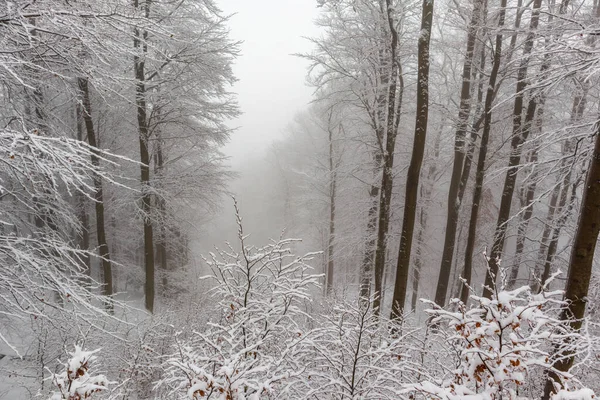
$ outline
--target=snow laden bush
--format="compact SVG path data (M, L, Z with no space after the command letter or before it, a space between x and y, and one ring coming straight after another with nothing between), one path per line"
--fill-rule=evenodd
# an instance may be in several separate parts
M309 366L304 381L307 387L300 398L311 399L401 399L409 397L400 394L404 383L414 381L418 375L416 366L410 362L409 351L414 341L412 335L421 330L407 330L404 326L405 333L401 335L402 329L396 322L383 319L374 313L370 302L354 303L335 301L330 310L317 317L315 323L316 327L311 334L310 340L305 343L309 348L307 349Z
M214 300L213 319L207 321L205 330L190 333L183 331L176 335L176 351L166 362L167 377L156 384L158 390L168 386L169 398L190 399L249 399L290 397L306 367L303 365L306 335L303 328L310 317L303 309L304 303L310 301L310 289L317 285L318 276L311 274L311 268L307 263L314 254L297 257L292 254L293 239L279 240L260 248L247 245L238 209L236 204L236 213L238 228L239 252L231 246L226 250L218 250L205 260L212 270L211 277L217 285L211 290Z
M565 387L553 399L593 399L593 392L588 389L575 389L578 385L574 375L559 372L553 366L555 361L552 356L554 348L568 345L572 351L581 352L589 348L589 339L579 333L570 331L568 326L557 317L559 310L566 305L561 299L563 291L532 293L528 285L514 290L497 292L489 299L483 297L471 296L475 306L469 309L457 299L452 302L459 307L457 312L446 311L429 302L434 307L426 311L432 316L432 324L448 328L448 345L457 351L456 365L447 376L436 382L426 380L407 386L406 392L429 399L455 400L468 398L473 400L518 399L540 398L547 373L553 371Z
M76 345L74 352L69 353L70 356L67 362L63 364L63 371L57 374L53 374L52 381L57 390L52 395L49 400L74 400L93 399L95 394L99 394L108 390L108 381L104 375L93 375L90 371L91 364L96 361L95 353L99 352L99 349L94 351L84 351L81 347Z

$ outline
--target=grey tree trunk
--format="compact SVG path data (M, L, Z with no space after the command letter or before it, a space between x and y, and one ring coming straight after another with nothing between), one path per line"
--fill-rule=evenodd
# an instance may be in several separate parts
M533 291L537 293L541 290L540 278L542 273L545 260L549 245L550 235L552 232L552 228L557 204L561 188L561 183L557 182L552 191L548 208L548 212L546 218L539 249L534 270L530 279L530 285Z
M561 320L569 324L572 330L577 331L581 328L584 316L592 271L593 260L600 229L600 123L597 122L595 144L584 189L578 227L575 236L571 255L568 275L564 298L568 304L561 314ZM574 362L574 355L571 350L560 349L556 349L557 360L553 365L558 371L567 372L572 366ZM543 399L549 399L551 394L554 390L554 383L561 384L557 374L551 372L547 380Z
M95 191L94 195L96 218L96 232L104 279L103 294L110 297L113 293L113 286L112 267L109 249L107 243L105 225L105 216L102 181L99 175L95 174L93 178ZM88 142L92 148L97 149L98 145L97 139L93 124L88 82L87 78L78 78L78 84L82 100L82 115L85 125ZM97 151L93 151L91 158L92 163L97 169L100 163ZM112 302L108 301L106 303L107 309L112 310Z
M404 210L394 291L392 302L391 318L402 318L407 291L408 275L411 257L411 252L416 213L420 174L425 148L429 110L429 50L433 16L434 0L423 0L422 7L421 28L418 43L418 71L415 130L412 155L407 174Z
M87 204L86 197L77 191L76 196L76 203L78 220L81 226L81 231L79 234L79 248L85 251L89 251L90 247L90 230L89 217L87 211ZM76 124L77 140L82 141L84 140L83 133L83 117L80 103L77 103L76 108ZM81 258L82 265L85 269L87 277L91 277L91 262L89 254L83 254ZM89 286L90 282L89 278L85 284Z
M379 187L375 185L372 185L369 192L370 202L370 207L368 213L368 219L366 233L365 249L363 259L359 273L360 289L359 295L361 299L368 301L371 294L371 284L373 273L373 265L375 252L376 238L375 233L377 226L378 209Z
M151 201L151 194L149 190L150 178L150 156L148 147L149 135L147 116L145 76L145 61L143 57L147 52L147 43L148 35L147 31L141 32L137 26L134 30L134 48L141 49L142 57L138 55L134 56L134 69L136 84L136 109L138 128L140 155L140 179L142 195L143 235L144 247L145 291L145 308L152 313L154 309L155 291L155 272L154 257L153 228L150 216L152 206ZM150 8L150 0L146 0L144 10L146 18L149 18ZM139 7L139 0L134 0L133 4L136 9Z
M477 32L481 19L483 0L475 0L473 6L470 23L468 28L466 53L463 66L461 94L457 126L455 135L454 154L454 160L448 196L446 227L443 251L435 298L437 304L443 306L446 298L455 247L458 218L462 201L462 193L459 197L459 192L465 159L466 146L465 141L471 107L471 87L473 59Z
M387 242L387 235L389 228L390 208L393 184L393 166L398 123L401 111L403 88L402 71L396 55L398 40L398 36L392 14L391 0L386 0L386 14L391 37L390 50L390 58L389 87L387 103L387 117L385 133L385 149L383 153L383 166L379 205L377 244L375 254L375 295L373 308L378 316L383 293L383 277L385 270ZM397 91L400 98L396 99Z
M557 222L553 224L554 227L550 241L547 246L547 251L544 263L544 267L541 279L541 287L543 287L550 276L552 266L558 245L561 231L569 215L576 193L576 189L579 182L571 182L573 168L567 161L573 151L573 138L567 138L563 144L560 172L564 174L562 184L562 188L557 207L553 210L558 214ZM572 125L581 119L585 110L588 89L588 85L584 83L580 94L574 95L570 121ZM569 207L565 208L567 205L568 200Z
M477 229L478 212L483 190L483 181L485 173L485 162L487 155L487 149L491 127L492 115L492 107L495 94L495 88L501 61L502 51L503 36L501 32L504 26L506 7L506 0L501 0L498 21L498 26L499 32L496 36L494 53L484 107L484 112L483 129L476 171L475 185L471 209L465 256L463 275L465 282L461 291L461 301L466 304L469 297L469 288L471 284L472 272L472 261Z
M425 244L424 235L427 229L428 215L431 199L431 195L437 171L437 164L436 162L439 157L441 138L444 124L442 122L434 144L434 158L429 167L426 179L422 182L420 190L421 202L421 206L419 212L419 228L416 241L417 245L415 252L412 287L411 306L411 311L415 312L418 299L418 292L422 267L423 249Z
M523 119L523 100L524 92L527 86L527 75L529 64L529 57L531 53L539 20L541 0L534 0L529 29L524 45L522 59L518 72L516 93L513 111L513 129L511 139L511 153L502 193L500 208L494 236L494 241L488 259L488 267L483 292L484 297L491 298L492 294L495 289L496 276L498 271L498 262L503 250L508 222L515 185L521 159L521 153L522 145L527 139L531 130L531 125L534 118L538 100L533 95L528 105L524 122Z
M520 200L521 211L517 234L515 254L509 277L507 284L508 288L512 288L515 286L520 268L522 259L522 255L525 247L525 241L529 222L533 214L533 203L537 182L537 171L535 165L538 159L537 149L533 149L528 158L528 163L533 165L529 178L529 182L524 183L520 190L519 198Z
M335 230L335 204L337 179L337 166L334 160L334 145L333 130L331 124L331 114L330 116L328 124L329 154L328 153L329 166L329 227L327 255L327 278L326 280L327 294L331 294L333 290L334 270L334 252Z
M167 246L168 241L167 230L167 220L165 200L159 195L156 199L157 215L158 213L159 234L156 243L156 258L162 277L162 290L166 293L168 285L168 269ZM163 141L159 129L156 133L155 172L158 182L160 182L160 178L163 177L164 167Z

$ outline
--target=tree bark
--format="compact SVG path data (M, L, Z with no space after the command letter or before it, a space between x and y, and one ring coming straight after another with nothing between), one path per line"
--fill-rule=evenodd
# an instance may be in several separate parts
M534 118L538 100L533 95L528 105L524 122L523 119L523 100L524 92L527 86L527 75L529 64L529 59L532 49L540 14L541 0L534 0L528 36L525 41L521 63L518 72L516 94L513 111L513 128L511 140L511 153L502 193L500 208L491 252L488 256L488 267L483 292L484 297L490 298L495 288L496 275L499 267L498 262L503 250L508 222L515 185L521 159L521 153L522 145L527 139L531 130L531 124Z
M431 194L433 190L433 186L437 170L437 161L439 157L440 145L444 124L442 123L434 144L434 160L429 167L426 180L421 185L421 206L419 212L419 229L417 235L414 265L413 272L412 292L411 301L411 311L415 312L418 299L418 291L422 267L422 263L424 242L423 238L427 228L428 217L428 213L431 201Z
M155 270L154 259L153 228L150 215L152 206L151 203L151 194L149 189L150 181L150 157L148 148L149 134L147 118L146 92L145 81L145 62L144 57L147 53L147 44L148 34L145 30L142 34L137 26L134 30L134 48L140 50L142 56L138 55L134 56L134 70L136 82L136 104L140 153L140 178L142 197L143 230L144 252L145 286L145 308L152 313L154 309L155 291ZM151 0L146 0L144 10L146 19L149 17L150 7ZM134 0L134 8L139 8L139 0Z
M537 163L538 158L537 149L533 149L529 157L529 163L534 164L529 178L529 182L524 183L520 190L520 199L521 211L517 234L515 254L507 285L509 289L515 286L518 276L522 259L522 255L525 247L525 241L529 222L533 214L533 203L537 182L537 172L535 163Z
M393 166L398 123L400 117L403 91L403 84L402 73L396 54L398 42L398 35L395 29L390 0L386 0L386 14L391 37L389 62L390 64L388 97L387 102L386 140L383 155L383 165L381 187L379 203L379 209L377 243L375 254L375 295L373 307L375 313L379 315L382 296L382 285L385 268L387 241L387 235L389 228L390 208L393 184ZM397 91L399 95L397 107L396 102Z
M561 184L559 181L554 187L551 195L546 218L546 222L543 229L542 236L534 270L532 275L530 278L530 284L534 292L538 293L541 289L541 284L540 277L543 272L543 265L545 261L549 245L550 235L552 232L552 225L561 188Z
M446 227L443 251L435 298L436 304L443 306L445 302L455 247L458 218L463 197L459 193L465 158L465 141L471 107L471 86L473 58L478 27L480 22L482 4L483 0L475 0L467 35L467 48L463 66L461 94L457 126L455 135L454 154L454 161L448 195Z
M156 197L156 202L159 224L159 236L156 241L156 258L162 277L162 288L165 293L168 285L168 272L167 245L168 241L167 232L167 220L165 200L159 193ZM156 135L155 171L158 182L163 176L164 166L163 142L160 132L157 130Z
M378 209L379 187L372 184L369 192L370 202L371 205L368 212L368 220L367 224L365 249L362 263L359 274L360 287L360 291L359 295L361 299L368 301L371 294L371 284L373 272L373 265L375 252L376 240L375 232L377 227Z
M568 304L561 314L561 320L569 324L570 328L577 331L581 328L584 316L592 271L593 260L600 229L600 123L597 122L595 144L584 190L578 226L574 241L570 259L569 270L564 298ZM574 354L566 350L556 349L558 357L553 367L559 371L567 373L574 363ZM544 399L548 399L554 390L554 383L561 383L556 373L550 373L545 388Z
M77 191L76 198L77 216L81 227L81 231L79 234L79 248L85 251L89 251L90 247L90 234L89 217L87 211L87 207L86 197ZM84 140L83 133L83 117L80 103L78 102L76 106L76 124L77 140L82 141ZM81 261L82 265L85 270L88 277L91 277L91 262L90 257L87 253L81 256ZM90 282L89 278L85 284L89 286Z
M571 207L565 208L570 193L569 205L573 204L574 193L578 185L578 182L571 183L572 171L572 166L568 165L567 161L573 151L573 138L567 138L563 144L561 166L560 171L564 174L562 184L562 188L558 204L554 211L558 214L558 218L554 226L549 244L547 246L547 251L545 259L543 273L541 278L540 287L543 287L549 278L551 273L551 269L558 246L558 241L560 237L560 233L568 217ZM574 95L570 121L572 125L581 119L585 110L588 89L587 84L583 83L583 87L580 94Z
M331 114L328 122L329 146L329 152L328 156L329 162L329 212L329 229L328 240L327 263L327 278L326 282L327 288L327 294L331 295L333 291L334 269L334 251L335 229L335 205L337 177L337 167L334 159L333 130L331 126Z
M112 267L109 250L106 237L104 208L102 179L98 174L94 174L93 180L95 191L94 195L96 218L96 232L104 279L103 292L104 296L111 296L113 293L113 288ZM78 84L82 99L82 114L87 133L88 142L93 149L97 149L97 137L94 129L88 83L87 78L78 78ZM91 157L92 164L95 168L99 167L100 161L97 154L97 150L93 150ZM109 300L106 305L109 310L112 310L112 304Z
M465 281L461 291L461 301L466 304L469 297L469 288L471 284L472 270L472 261L477 229L478 212L483 190L483 181L485 173L485 162L487 155L487 149L491 127L492 117L492 107L495 94L495 88L501 61L503 36L501 32L504 26L506 7L506 0L501 0L498 21L498 26L499 32L496 36L494 53L484 107L484 114L483 129L477 164L475 184L471 209L465 257L463 277Z
M415 129L412 156L407 175L403 221L400 241L396 275L392 305L391 318L402 318L406 296L414 228L421 166L423 161L426 139L429 108L429 51L434 5L434 0L423 0L422 7L421 27L418 45L418 73Z
M528 226L533 214L533 202L537 184L538 172L537 174L538 149L536 148L531 150L528 161L531 166L531 173L528 179L529 183L523 183L520 193L521 207L522 211L518 227L515 254L513 263L507 285L509 289L515 287L520 269L523 254L525 247L525 243ZM542 93L538 102L536 121L536 131L538 135L542 133L543 120L545 101L545 97Z

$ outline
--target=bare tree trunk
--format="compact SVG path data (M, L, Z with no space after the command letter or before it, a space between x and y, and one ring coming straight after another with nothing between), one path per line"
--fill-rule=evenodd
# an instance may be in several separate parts
M559 202L557 210L559 217L554 227L545 260L544 265L544 269L541 277L540 290L543 288L550 277L552 267L558 246L561 230L565 223L569 215L576 197L576 192L580 182L580 179L571 184L571 171L569 171L564 180ZM570 197L569 202L569 207L565 208L567 204L567 197Z
M79 234L79 248L85 251L89 251L90 247L90 234L89 217L87 211L87 203L86 198L82 193L76 192L77 214L78 220L81 226L81 231ZM77 103L76 108L76 124L77 140L82 141L84 140L83 135L83 117L80 103ZM81 261L87 275L91 278L91 262L90 257L87 253L81 256ZM89 279L86 283L89 287Z
M434 0L423 0L422 9L421 28L418 43L418 73L415 129L412 156L407 175L405 200L396 276L392 301L391 318L402 318L406 296L414 228L421 166L423 161L426 139L429 108L429 49L432 26Z
M477 229L478 212L483 190L483 181L485 173L485 162L487 155L487 149L491 127L492 115L492 107L495 94L495 90L498 73L501 61L503 36L501 33L504 25L506 8L506 0L501 0L498 21L498 26L499 32L496 36L494 53L484 107L484 114L483 129L476 171L476 178L471 209L465 257L463 276L466 284L462 286L461 295L461 301L466 304L469 297L469 287L471 283L472 271L472 261Z
M520 190L520 202L521 210L517 236L515 254L513 264L507 284L508 288L513 288L516 284L524 250L528 225L533 214L533 202L537 184L537 173L538 149L536 148L531 150L528 158L528 162L531 166L531 172L529 175L528 182L524 183ZM536 119L536 131L541 134L545 99L542 95L539 102L538 112Z
M469 178L478 135L485 118L485 114L481 114L483 99L485 77L484 77L486 58L486 52L484 46L481 50L481 54L478 78L477 99L477 105L471 127L471 133L467 147L466 154L460 181L458 197L462 199L464 196ZM465 276L465 265L463 264L456 292L454 298L462 298L463 291L467 297L468 293L464 287L462 280ZM460 243L464 225L461 225L458 242ZM487 9L488 8L484 7L483 23L485 24ZM494 97L499 85L497 84L493 92ZM458 259L455 262L455 268L459 268ZM455 257L458 258L458 250ZM463 301L467 302L468 297Z
M554 225L551 238L547 248L547 253L545 259L543 273L541 279L541 287L543 287L550 276L550 271L558 245L561 230L567 219L571 208L565 209L569 195L577 190L578 182L571 183L572 171L572 166L567 164L567 160L575 149L573 147L573 138L567 138L563 144L561 165L560 172L564 173L562 184L562 189L558 203L558 207L554 210L559 217ZM570 121L572 125L581 119L585 110L588 87L586 83L582 83L583 87L580 94L574 95ZM573 199L571 199L568 204L572 205Z
M159 193L156 199L157 212L159 217L159 236L156 241L156 258L162 277L162 286L165 293L168 285L168 280L167 243L168 239L167 234L167 219L165 201ZM164 164L163 143L159 130L156 133L157 138L156 142L155 165L155 174L159 183L164 171Z
M113 288L112 267L109 250L106 237L104 209L103 190L101 177L96 173L93 178L95 191L94 195L96 218L96 230L104 280L103 291L104 295L109 296L113 295ZM82 114L87 133L88 142L93 149L97 149L97 139L93 124L88 82L87 78L78 78L78 84L82 99ZM95 168L99 168L99 158L97 154L97 150L93 150L91 157L91 161ZM106 304L107 309L112 310L112 304L109 300Z
M523 100L524 92L527 86L527 75L529 63L529 57L533 48L533 44L540 14L541 0L534 0L528 36L525 41L521 63L518 72L516 94L513 112L513 128L511 140L511 153L502 193L500 208L491 252L488 256L488 267L483 292L484 297L491 298L495 285L498 268L498 262L503 250L508 222L515 185L521 159L521 149L531 130L531 124L534 118L538 100L533 95L528 105L524 122L523 119Z
M365 250L361 267L359 272L360 290L360 299L369 299L371 292L371 283L373 272L372 268L374 259L376 240L375 232L377 227L378 208L379 188L378 186L372 185L369 192L370 200L371 205L368 212L368 220L367 224Z
M151 194L149 190L150 178L150 157L148 148L149 134L147 119L146 92L145 81L145 61L143 57L147 52L147 44L148 34L145 30L142 34L137 26L134 30L134 48L142 50L142 59L139 55L134 56L134 68L136 83L136 104L138 128L140 152L140 170L141 174L140 179L142 195L143 232L144 240L145 294L145 308L152 313L154 309L155 289L155 270L154 259L153 228L150 215L151 211ZM149 16L151 0L146 0L144 9L146 18L150 17ZM134 0L133 6L137 9L139 6L139 0Z
M403 91L403 81L401 68L396 56L398 41L398 35L395 28L390 0L386 0L386 15L391 36L390 55L389 89L387 103L386 140L383 156L383 165L379 209L377 243L375 255L375 295L373 307L375 313L379 316L381 300L383 295L383 288L382 284L385 267L387 243L387 235L389 228L390 208L393 184L393 166L398 123L400 117ZM396 107L396 100L397 90L400 96Z
M561 320L567 322L575 332L581 328L584 316L592 271L593 260L600 229L600 123L597 123L595 145L584 189L578 227L575 236L570 261L569 270L564 298L568 305L561 315ZM571 350L564 350L560 348L556 349L558 357L553 366L556 370L567 373L574 363L574 355ZM545 387L544 399L549 399L550 395L554 390L554 383L561 383L556 373L550 372Z
M471 107L471 86L473 58L478 28L482 11L483 0L476 0L473 5L473 9L467 35L467 47L463 67L461 95L458 118L458 122L455 135L454 156L454 161L448 195L446 229L441 263L435 298L435 302L439 305L443 305L446 297L455 246L458 218L462 201L462 195L458 196L465 159L465 141Z
M327 289L327 294L331 294L333 290L334 268L334 251L335 229L335 210L336 186L337 182L336 179L337 173L336 171L337 167L334 161L333 130L331 124L331 113L330 115L328 125L329 152L328 156L329 160L329 204L330 208L329 219L329 225L327 261L327 277L326 281Z
M551 194L546 221L543 231L538 254L532 277L530 277L530 284L533 291L537 293L541 290L541 286L539 278L542 273L543 269L542 265L544 264L549 245L550 235L552 232L552 225L561 188L561 184L559 181L554 187Z
M444 124L442 122L434 144L434 160L430 165L428 170L427 177L421 185L421 205L419 213L419 229L417 235L417 246L415 252L412 287L411 306L411 311L415 312L418 299L418 291L422 267L422 263L424 242L423 237L427 229L428 213L431 201L431 194L433 190L433 185L437 170L437 163L435 162L439 157L441 138Z

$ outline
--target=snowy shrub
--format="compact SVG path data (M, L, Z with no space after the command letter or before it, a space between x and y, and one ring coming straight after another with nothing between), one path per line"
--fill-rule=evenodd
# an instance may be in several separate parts
M446 325L449 331L449 345L457 350L458 356L457 362L458 366L439 382L424 381L406 386L406 391L433 399L518 399L539 398L546 372L553 371L563 380L573 380L572 376L553 369L552 349L565 343L575 347L585 346L586 340L580 334L570 332L567 325L558 319L558 310L564 306L561 291L533 294L529 287L525 286L511 291L502 291L489 298L470 296L476 306L468 309L456 299L460 311L454 312L443 310L431 303L434 308L426 311L432 315L432 323ZM586 394L586 390L572 391L563 390L555 398L564 399L571 398L569 393Z
M90 373L90 364L97 360L95 355L99 350L92 351L84 351L81 347L76 345L74 352L69 353L70 356L67 362L63 364L64 369L61 373L53 375L52 382L58 391L54 392L49 400L80 400L92 398L94 394L108 390L108 381L104 375L94 375Z
M122 397L128 399L159 399L162 393L153 390L154 382L163 378L164 374L162 363L165 357L171 354L174 338L175 327L170 324L168 320L179 318L182 314L174 312L171 318L166 315L156 316L136 322L135 328L130 330L118 344L118 349L112 349L111 360L114 364L110 376L116 376L119 383L118 389Z
M413 341L411 336L417 331L410 331L400 335L401 327L376 315L371 306L372 302L364 304L335 301L330 311L318 317L316 321L317 327L311 335L311 340L305 343L308 347L310 367L305 378L307 389L301 398L352 399L380 399L389 398L398 399L403 398L400 393L404 383L409 382L418 375L415 365L410 362L409 351Z
M230 245L227 251L219 250L205 261L210 266L216 286L212 289L214 318L205 322L207 328L190 333L184 331L177 334L176 352L166 361L167 377L157 383L157 388L165 386L171 388L171 398L190 399L214 398L219 399L234 399L283 398L291 393L305 367L302 363L303 342L307 339L302 323L311 318L302 309L303 303L311 300L309 291L318 281L318 277L310 273L311 268L305 263L312 258L313 253L302 257L293 256L290 247L296 240L279 240L260 248L247 245L238 212L237 216L240 251L236 251Z

